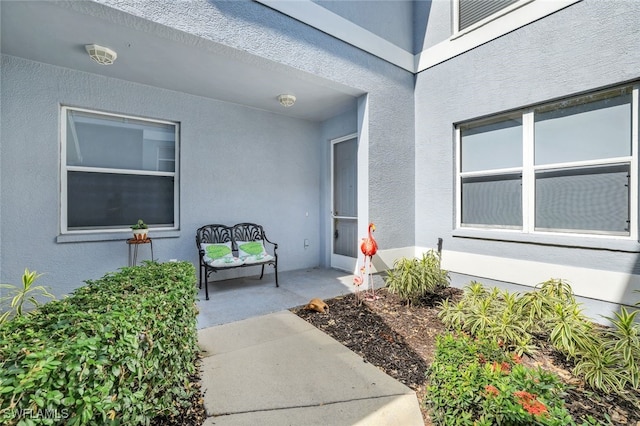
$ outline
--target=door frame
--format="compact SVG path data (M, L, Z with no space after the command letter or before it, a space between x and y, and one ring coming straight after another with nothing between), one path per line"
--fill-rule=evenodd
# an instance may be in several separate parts
M358 152L359 150L359 145L358 132L354 133L330 140L330 211L329 220L330 218L329 235L330 243L329 245L330 267L351 272L355 270L357 266L358 257L352 258L347 256L334 254L334 241L335 223L334 219L339 218L347 218L356 220L356 228L359 229L360 203L356 200L358 212L356 217L350 217L334 216L334 209L334 152L335 146L339 143L355 139ZM356 152L356 161L358 168L358 172L356 175L356 184L359 190L360 163L358 160L359 155Z

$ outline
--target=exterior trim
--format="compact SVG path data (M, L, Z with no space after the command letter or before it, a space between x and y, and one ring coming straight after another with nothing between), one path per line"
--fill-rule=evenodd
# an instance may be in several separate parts
M420 72L461 54L508 33L567 7L582 0L536 0L516 3L460 32L455 33L447 40L441 42L427 49L416 55L416 72ZM508 17L504 16L508 13Z
M523 0L506 8L459 32L455 32L450 38L415 55L397 46L385 39L309 0L286 1L276 0L253 0L302 22L410 72L418 73L519 28L582 0ZM457 0L452 0L452 8L457 7ZM507 15L508 19L498 19Z
M634 294L634 290L640 290L640 276L626 273L524 260L445 250L442 254L442 267L452 272L532 287L551 278L565 279L572 287L575 295L621 304L632 305L638 298L638 294ZM416 247L416 254L428 251L427 248Z
M397 46L383 38L309 0L299 1L254 0L264 5L300 21L382 59L408 71L415 73L415 59L413 54Z

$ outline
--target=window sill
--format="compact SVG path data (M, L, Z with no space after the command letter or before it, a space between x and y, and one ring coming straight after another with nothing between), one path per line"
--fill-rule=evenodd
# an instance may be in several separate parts
M627 237L614 237L575 235L532 234L528 234L513 230L499 230L461 228L452 230L453 238L462 238L499 241L561 247L614 251L636 253L640 253L640 242L631 240Z
M112 232L90 233L65 234L57 236L56 241L58 243L92 242L103 241L123 241L132 237L131 231L125 232ZM180 237L180 230L150 230L150 239L173 238Z

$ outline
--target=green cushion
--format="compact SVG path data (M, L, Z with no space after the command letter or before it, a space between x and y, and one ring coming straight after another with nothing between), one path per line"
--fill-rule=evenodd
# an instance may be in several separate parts
M206 244L200 244L205 253L204 258L205 262L208 262L220 259L227 258L232 258L231 242L226 243Z
M243 244L239 245L239 250L240 250L250 255L258 255L263 253L264 251L264 247L262 243L263 242L254 241L250 241L252 242L247 242Z

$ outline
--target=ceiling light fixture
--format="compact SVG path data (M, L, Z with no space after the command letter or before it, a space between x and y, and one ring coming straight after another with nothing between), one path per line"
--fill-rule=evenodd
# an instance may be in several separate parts
M294 95L288 94L282 94L278 96L278 100L282 106L286 107L287 108L293 106L296 101L296 97Z
M111 49L95 44L89 44L84 46L90 57L99 64L104 65L109 65L113 64L117 57L117 53Z

